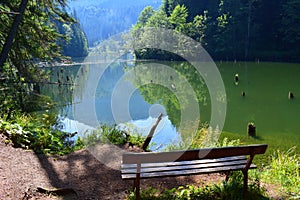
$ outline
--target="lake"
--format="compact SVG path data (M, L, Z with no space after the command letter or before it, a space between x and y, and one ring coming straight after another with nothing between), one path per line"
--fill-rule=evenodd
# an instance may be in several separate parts
M178 143L185 137L183 132L188 132L193 125L188 124L189 120L195 126L198 112L201 123L209 122L212 114L211 109L212 103L209 90L200 74L190 76L195 73L186 62L156 62L152 61L134 62L124 60L116 61L103 68L96 67L91 62L79 65L52 67L51 72L51 82L61 82L61 86L52 84L42 87L42 92L49 95L60 105L59 114L64 120L64 130L72 132L77 131L81 133L92 127L96 127L102 124L118 124L120 128L147 135L160 113L164 114L163 120L159 123L152 142L156 143L150 149L155 150L161 150L170 144ZM289 148L300 144L300 65L287 63L247 62L216 62L225 86L227 107L226 116L222 134L232 135L236 138L244 138L247 134L247 123L252 122L256 125L257 143L270 143L275 146ZM289 91L293 93L294 99L288 99ZM237 73L238 81L233 80ZM196 98L197 104L193 103ZM184 94L179 93L184 90Z

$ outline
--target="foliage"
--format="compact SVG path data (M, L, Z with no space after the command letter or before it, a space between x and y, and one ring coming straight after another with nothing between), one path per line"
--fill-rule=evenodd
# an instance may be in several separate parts
M1 81L0 83L0 87L1 93L6 94L4 95L0 95L0 101L2 102L0 106L0 117L4 117L4 116L9 118L20 112L21 108L21 105L17 103L20 98L18 91L22 88L22 84L21 83L17 84L12 83L12 78L10 77L14 76L14 72L12 70L8 75L2 74L0 76ZM8 65L4 65L5 72L8 68Z
M144 8L140 14L139 19L138 17L137 25L142 26L146 25L147 22L149 18L153 15L154 11L152 7L150 6L148 6Z
M169 16L162 8L157 11L152 11L151 15L147 15L147 18L145 14L151 8L147 7L141 12L140 18L146 19L148 21L142 23L138 22L132 29L132 33L135 37L135 41L142 41L146 43L152 43L154 44L160 41L156 38L159 36L153 37L153 33L146 30L140 28L147 27L156 27L168 29L173 29L177 32L183 33L189 36L194 36L200 39L204 38L203 37L201 31L197 32L196 31L200 27L204 27L204 22L206 19L206 17L197 16L193 22L187 22L188 12L187 8L183 5L178 5L171 11ZM173 54L169 52L158 49L153 49L146 48L142 49L135 49L135 54L137 58L144 59L174 60L184 60L179 55ZM168 40L165 37L161 42L165 42L164 40Z
M26 114L15 116L14 120L7 121L4 119L0 119L0 132L6 135L11 143L16 147L19 147L27 149L31 149L38 153L44 153L57 154L61 155L75 150L83 146L80 140L76 141L72 140L70 134L59 130L58 127L52 126L54 125L58 126L57 122L57 118L53 115L49 113L35 116Z
M64 23L57 21L56 24L57 28L58 26L59 33L66 36L68 40L58 40L58 45L59 43L62 47L62 53L64 56L77 57L83 57L87 56L88 52L88 42L85 34L82 29L77 17L75 10L72 15L76 15L73 17L77 20L76 21L75 23Z
M230 139L227 137L219 137L220 133L220 131L217 126L215 130L211 127L209 127L206 123L202 123L204 124L201 124L199 129L197 130L195 134L190 137L185 138L184 137L182 142L175 144L171 144L166 147L163 151L181 150L186 149L209 148L218 147L237 146L241 145L241 142L239 138Z
M137 134L131 134L129 139L128 143L132 145L136 145L138 147L142 147L145 141L146 137L141 135L142 134L135 133Z
M267 182L275 183L280 184L284 192L288 193L288 194L293 197L299 198L300 194L300 174L299 170L300 164L300 159L299 155L295 154L295 147L285 152L282 152L279 150L272 155L270 165L263 173L263 180Z
M270 199L265 196L265 191L260 185L260 181L255 177L252 178L254 179L249 185L248 193L244 198L243 193L243 182L242 173L236 172L231 175L231 176L228 182L223 181L222 183L208 185L204 187L200 187L192 185L182 186L178 188L173 188L160 193L157 189L153 188L149 188L141 191L141 199L149 199L154 200L165 199L182 200L205 199L209 200L209 199L213 200L230 199L254 199L252 200L261 199ZM135 199L134 193L130 193L127 199Z
M3 70L2 76L0 76L1 81L0 82L0 91L6 95L1 95L0 98L1 102L3 102L0 106L0 117L4 117L9 119L14 117L14 115L23 112L30 112L48 109L54 105L51 99L47 96L38 94L36 90L40 90L39 89L38 85L34 83L27 83L24 78L18 76L18 71L14 68L9 69L9 65L5 64Z
M177 5L172 12L169 18L170 22L172 23L175 28L176 26L176 30L180 31L184 29L184 26L186 22L186 19L188 15L187 8L183 5L184 6Z
M148 188L144 190L143 189L140 195L140 199L155 200L160 198L157 197L158 189L151 187ZM132 192L128 194L127 200L134 200L136 199L135 194L136 193Z
M163 151L181 150L186 149L208 148L218 147L237 146L241 145L241 142L239 138L236 138L220 137L221 132L217 126L214 130L211 126L210 128L207 123L201 123L199 128L198 129L195 133L195 134L188 136L182 138L182 142L175 144L171 144L166 147Z
M43 109L45 102L49 102L49 98L40 94L40 84L47 82L48 77L48 73L40 68L37 63L41 61L50 62L63 57L61 47L62 41L70 39L72 48L76 49L76 51L86 53L86 51L80 51L81 48L86 48L87 41L82 41L82 47L78 47L78 39L74 38L80 32L78 23L74 24L75 20L66 12L65 8L67 4L65 0L43 0L38 3L34 1L28 1L25 12L22 16L22 20L19 26L7 59L3 66L0 66L0 85L1 91L6 95L1 95L0 100L5 103L0 106L0 116L4 116L12 119L15 113L36 111ZM0 4L0 10L5 12L0 14L0 40L3 45L9 32L13 25L14 15L8 14L10 12L17 11L19 6L19 1L13 0L11 1L6 1ZM57 24L63 24L70 27L72 32L69 35L65 32L59 32ZM0 49L3 48L1 44Z
M192 139L184 141L178 144L171 144L167 146L164 150L165 151L180 150L187 149L206 148L219 147L236 146L240 145L240 139L235 139L231 140L226 137L225 137L221 140L217 140L215 139L219 137L217 136L212 136L219 133L217 132L211 132L209 135L210 129L201 128Z
M18 31L11 49L8 56L7 62L10 63L10 67L14 67L17 68L19 75L27 81L34 82L43 80L41 74L34 61L37 59L49 61L60 56L61 49L56 43L59 38L63 38L65 36L58 34L54 21L71 22L75 21L68 15L64 9L66 5L66 0L43 0L38 3L34 1L29 1L24 14L22 17L22 21L18 28ZM12 25L13 18L6 14L1 14L0 17L1 26L0 41L5 41L9 30ZM14 11L18 10L19 1L15 0L10 1L6 1L1 4L1 10Z
M137 23L133 30L143 27L156 27L171 28L181 33L191 37L202 44L214 59L223 60L250 60L295 61L299 61L298 55L300 51L299 44L299 22L300 15L298 11L300 4L298 0L277 0L273 1L251 0L245 0L231 1L227 0L207 1L202 0L198 1L192 0L164 0L163 4L159 10L153 12L147 23ZM146 55L136 51L138 58L153 58L166 60L171 59L165 51L165 57L156 57L156 51L148 51ZM144 35L139 39L147 40L149 36ZM154 20L158 22L153 23L154 19L158 19L161 18L162 22Z
M96 144L101 143L105 143L117 145L123 145L127 143L131 145L135 145L139 147L141 147L142 146L145 139L146 138L140 135L141 134L128 133L124 131L119 129L117 125L110 125L104 124L90 132L86 132L81 138L81 141L87 146L95 145Z
M125 144L127 140L125 132L121 131L117 129L116 125L111 127L106 125L102 125L101 128L101 142L106 143L110 142L110 143L119 145L121 144Z
M110 143L120 145L120 144L124 144L127 140L125 132L118 130L116 125L111 126L107 125L100 125L102 126L98 128L89 133L85 133L81 138L81 139L87 146L94 145L98 143Z

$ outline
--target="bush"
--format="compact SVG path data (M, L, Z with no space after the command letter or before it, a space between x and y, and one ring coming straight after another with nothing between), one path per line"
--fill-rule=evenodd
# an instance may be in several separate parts
M59 155L68 153L83 146L80 140L77 142L68 140L69 134L61 131L55 128L56 120L57 119L50 114L44 114L40 116L34 116L26 114L16 116L13 121L7 121L0 118L0 132L6 135L10 141L15 147L19 147L27 149L31 149L38 153L42 153L59 154Z
M142 146L145 139L145 137L144 137L139 134L131 134L119 129L116 124L112 126L105 124L103 125L102 125L98 128L94 130L90 133L85 133L81 139L84 144L88 146L93 145L100 143L108 143L116 145L123 145L127 143L140 147Z

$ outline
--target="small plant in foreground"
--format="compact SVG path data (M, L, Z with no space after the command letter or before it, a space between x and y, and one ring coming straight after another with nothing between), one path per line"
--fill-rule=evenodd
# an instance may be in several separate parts
M145 139L146 138L139 134L131 134L119 129L116 124L112 126L105 124L89 133L87 133L81 138L82 142L88 146L97 144L101 143L119 145L123 145L127 143L141 147Z
M140 198L141 199L153 200L157 200L162 199L157 195L158 193L158 189L151 187L148 188L144 190L142 190ZM134 200L136 199L135 194L135 192L130 192L128 196L127 195L127 200Z

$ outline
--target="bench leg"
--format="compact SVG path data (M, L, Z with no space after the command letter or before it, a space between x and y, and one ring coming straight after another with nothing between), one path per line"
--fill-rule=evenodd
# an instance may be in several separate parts
M229 172L225 172L226 177L225 178L225 182L228 182L230 174L231 174L231 171L227 171Z
M135 180L134 181L134 188L133 189L135 190L136 200L139 200L140 198L140 177L138 173L137 176Z
M141 167L141 163L138 163L137 166L137 170L135 182L134 184L135 186L136 200L139 200L140 198L140 177Z
M244 176L243 183L243 196L245 197L247 195L248 191L248 170L244 170L242 171Z

